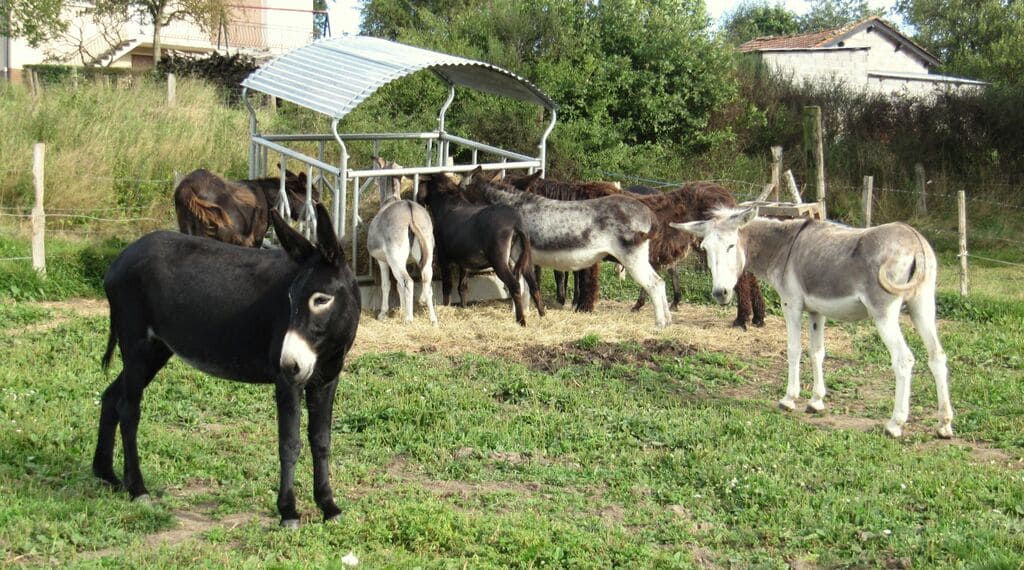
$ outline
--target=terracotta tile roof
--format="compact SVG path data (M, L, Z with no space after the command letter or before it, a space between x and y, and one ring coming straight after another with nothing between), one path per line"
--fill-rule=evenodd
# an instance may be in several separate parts
M789 36L773 36L759 37L740 45L737 49L742 52L758 51L764 49L795 48L812 48L825 47L833 40L845 34L868 20L878 20L877 16L857 21L835 28L819 31Z

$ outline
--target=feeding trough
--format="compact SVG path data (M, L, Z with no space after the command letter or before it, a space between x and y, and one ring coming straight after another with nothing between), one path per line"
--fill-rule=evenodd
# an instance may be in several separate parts
M271 165L277 163L281 172L298 167L307 170L307 194L311 196L315 185L329 201L336 232L350 250L350 262L362 290L364 303L374 305L373 271L358 229L371 220L359 214L363 196L377 176L410 176L418 186L418 175L438 172L463 173L478 167L488 171L522 170L528 173L546 170L546 141L555 124L557 107L552 100L531 83L513 73L490 64L371 37L347 36L323 39L283 54L255 71L243 81L243 97L250 114L249 177L266 176ZM537 105L547 111L550 120L540 137L535 156L512 151L447 132L444 117L456 95L457 86ZM416 132L340 133L338 124L352 110L386 84L420 71L429 71L449 88L447 98L441 103L435 130ZM330 119L330 133L263 133L250 99L251 91L272 96L318 112ZM423 145L423 161L418 165L374 170L371 164L355 164L349 146L356 142L373 145L375 155L382 141L411 141ZM497 281L486 276L471 279L470 299L505 297ZM315 218L311 204L301 216L307 233L312 235ZM288 206L283 194L284 180L278 207L286 214ZM457 164L452 160L455 155L469 158ZM315 148L314 156L304 149Z

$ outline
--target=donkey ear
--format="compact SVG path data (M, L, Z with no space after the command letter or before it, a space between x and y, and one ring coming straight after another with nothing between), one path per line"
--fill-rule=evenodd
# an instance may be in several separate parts
M374 169L385 169L385 160L380 156L373 156L372 161Z
M346 259L334 229L333 223L327 210L320 202L315 205L317 221L317 245L321 253L330 263L336 267L340 267L346 263Z
M538 180L539 180L543 172L539 170L531 174L522 180L525 184L524 188L528 188L531 186Z
M489 182L494 183L496 183L500 181L501 177L501 172L499 171L494 171L491 176L489 180Z
M757 216L757 208L751 207L735 213L727 218L726 223L737 228L744 226Z
M473 170L464 175L458 187L463 190L467 189L474 179L482 173L482 167L478 166Z
M292 259L299 263L315 251L314 247L306 238L296 231L281 217L276 208L270 210L271 220L275 234L281 246Z
M695 222L679 223L669 223L670 226L676 229L693 235L702 238L706 235L710 228L711 222L707 221L693 221Z

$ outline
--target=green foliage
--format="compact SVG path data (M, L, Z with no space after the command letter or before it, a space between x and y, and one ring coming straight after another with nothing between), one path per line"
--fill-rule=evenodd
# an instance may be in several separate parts
M1017 184L1024 179L1024 141L1012 134L1024 124L1024 92L1018 89L993 87L980 92L942 92L927 100L854 91L839 83L794 84L790 79L770 72L753 58L744 58L738 76L742 101L749 102L763 119L761 123L753 122L737 139L740 148L747 153L761 153L771 145L778 144L797 155L803 147L802 112L806 105L822 106L826 162L832 186L859 186L861 175L873 174L876 188L914 189L914 164L921 163L933 182L930 192L949 194L965 186L974 195L999 191L986 182ZM909 195L903 203L884 204L890 219L908 216ZM798 157L794 174L801 186L804 173ZM999 198L1017 203L1019 196L1001 192ZM830 212L842 213L847 206L830 203Z
M713 112L735 96L727 48L709 37L703 3L692 0L594 3L501 0L487 3L485 10L473 2L434 2L412 3L375 0L367 3L363 31L394 38L407 43L487 61L509 69L529 79L559 103L559 123L550 140L551 172L557 176L568 177L601 168L612 170L632 164L646 154L671 155L677 169L684 157L705 151L730 139L729 126L710 127ZM471 95L459 97L449 114L451 127L483 132L489 142L511 148L531 148L547 121L533 109Z
M881 16L885 12L882 8L873 9L867 0L813 0L811 8L806 15L800 17L800 26L803 31L810 32L836 28L872 16Z
M34 72L42 83L49 85L64 83L68 81L76 75L76 67L71 65L49 64L34 64L25 66L25 71Z
M178 77L189 77L203 80L224 90L232 95L236 99L240 97L241 89L241 83L245 78L259 67L254 58L240 53L225 55L218 52L214 52L202 57L195 57L177 53L163 55L157 66L158 73L162 76L174 74Z
M914 39L939 57L944 63L942 69L945 73L990 81L997 84L1019 86L1024 75L1024 3L1000 0L898 0L895 8L915 30Z
M738 5L731 13L726 16L723 31L726 41L734 45L738 45L758 37L769 36L784 36L796 34L800 31L800 24L797 15L780 3L770 4L765 0L747 0Z
M64 0L5 0L0 3L0 36L24 38L32 47L38 47L48 40L58 36L68 28L69 23L62 18L61 10L65 4Z

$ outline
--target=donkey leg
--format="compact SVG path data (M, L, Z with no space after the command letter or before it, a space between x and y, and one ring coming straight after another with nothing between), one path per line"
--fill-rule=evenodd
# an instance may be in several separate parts
M750 291L753 315L752 320L752 324L757 327L763 327L765 324L765 314L766 310L764 297L759 285L757 278L752 274L747 273L750 275L749 281L750 283Z
M908 308L914 324L928 352L928 364L936 384L939 421L938 435L943 438L953 437L952 421L954 414L949 397L947 358L938 338L935 320L935 307L934 294L924 290L908 303Z
M884 308L880 315L875 316L875 322L882 340L890 352L892 366L896 379L896 384L893 415L884 428L891 436L897 438L902 435L902 429L908 419L912 370L915 360L914 356L906 343L899 326L899 314L901 302L897 301Z
M306 386L306 400L309 418L307 431L313 462L314 499L323 513L325 522L338 517L341 513L333 498L333 493L330 482L330 465L329 458L331 446L331 428L333 405L338 381L336 377L333 381L321 386Z
M631 309L632 312L639 312L645 304L647 296L645 290L641 289L638 295L637 300L634 305Z
M801 344L802 309L793 302L783 301L783 309L786 321L787 341L788 379L786 393L783 399L778 403L781 408L791 411L795 409L795 400L800 396L800 360L802 355Z
M404 262L391 258L389 264L396 279L398 292L400 301L400 308L403 315L403 319L406 324L413 322L413 309L414 283L405 266Z
M280 379L275 386L275 394L278 416L280 475L277 505L281 519L281 527L293 529L298 528L299 521L293 487L295 466L301 447L299 435L301 410L300 405L302 387Z
M814 381L812 398L806 407L806 412L819 412L825 409L824 399L826 392L823 370L823 363L825 354L824 339L825 316L819 313L809 313L808 324L809 350Z
M420 272L421 286L420 302L426 305L428 309L430 324L437 325L437 318L434 305L434 298L432 286L433 275L432 270L432 263L428 260Z
M676 311L682 299L682 292L680 286L679 269L677 264L670 265L668 270L671 281L673 293L672 302L670 306L670 310Z
M467 304L468 290L468 284L469 272L466 268L460 267L459 272L458 291L460 299L460 308L466 308Z
M143 391L155 375L166 363L172 353L165 345L156 341L140 340L130 352L130 356L124 362L124 368L121 374L121 396L116 406L118 414L124 452L124 485L133 501L149 497L139 465L137 442L137 431L141 413L141 402Z
M671 316L669 312L664 281L653 268L648 261L648 247L636 248L630 255L616 255L635 281L647 292L651 299L655 316L656 328L663 328L671 323Z
M377 260L379 267L381 278L381 305L380 310L377 316L377 320L385 320L387 316L389 308L390 288L390 272L388 264L385 260Z
M524 271L524 277L528 288L523 291L528 291L538 312L538 316L542 317L545 316L545 309L538 280L534 274L529 271Z
M122 487L122 481L115 473L113 467L113 457L118 421L117 403L121 400L123 371L106 389L101 398L101 407L97 443L92 466L92 471L95 476L115 487Z
M556 301L561 305L565 305L567 298L567 291L568 273L554 270L553 273L556 290Z
M497 276L505 285L509 292L512 299L515 319L518 324L525 327L526 323L523 308L523 294L518 280L507 263L502 263L502 258L500 257L492 261L492 266Z
M734 288L737 304L737 315L732 326L747 330L747 321L751 318L752 307L750 274L745 272L741 274Z

